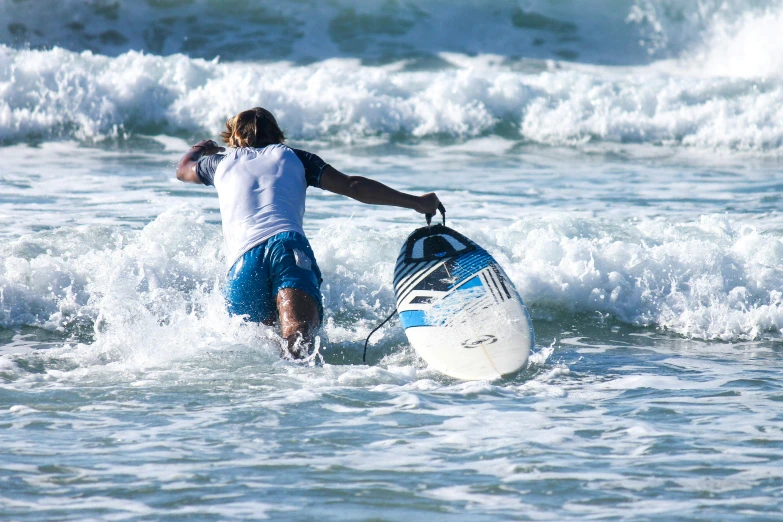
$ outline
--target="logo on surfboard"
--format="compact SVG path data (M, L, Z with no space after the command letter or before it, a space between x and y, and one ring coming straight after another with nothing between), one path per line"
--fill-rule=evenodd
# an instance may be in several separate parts
M483 345L492 344L497 341L497 337L490 335L486 334L474 339L469 339L461 343L462 348L471 349L476 348Z

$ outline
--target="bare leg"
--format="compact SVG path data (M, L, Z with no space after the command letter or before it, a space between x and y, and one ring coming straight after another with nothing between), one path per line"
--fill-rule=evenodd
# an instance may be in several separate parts
M287 343L287 353L282 353L281 355L299 359L306 357L313 342L314 333L320 322L317 303L307 292L294 288L283 288L277 295L276 300L280 318L281 334Z

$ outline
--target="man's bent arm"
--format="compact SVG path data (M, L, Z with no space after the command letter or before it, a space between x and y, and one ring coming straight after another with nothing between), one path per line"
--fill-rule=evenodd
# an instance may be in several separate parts
M200 158L205 155L211 155L225 150L225 148L218 146L213 140L203 140L191 148L180 160L176 169L176 176L178 180L185 182L198 183L202 183L197 173L197 167Z

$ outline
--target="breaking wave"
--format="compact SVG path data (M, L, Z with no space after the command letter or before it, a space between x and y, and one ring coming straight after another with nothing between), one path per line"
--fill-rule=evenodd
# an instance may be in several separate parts
M420 4L371 2L303 3L275 6L230 2L165 2L127 3L104 1L48 2L48 16L40 17L41 2L16 2L2 6L9 23L0 28L0 138L5 144L66 138L95 141L145 134L167 134L187 137L214 136L228 116L252 105L264 105L275 112L292 138L351 142L368 138L389 140L464 139L495 134L529 143L580 148L587 144L641 143L657 146L778 154L783 146L783 51L777 34L783 17L782 2L572 1L501 2L491 11L480 2L448 3L434 0Z

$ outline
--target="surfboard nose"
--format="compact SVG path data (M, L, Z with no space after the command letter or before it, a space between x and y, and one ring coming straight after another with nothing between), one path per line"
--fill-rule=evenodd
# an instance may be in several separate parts
M453 255L466 249L466 245L459 242L452 237L442 234L438 234L420 239L414 245L412 251L412 257L415 259L421 259L433 257L443 257Z
M475 244L457 232L443 225L436 225L431 227L423 227L413 232L407 240L403 248L403 258L409 262L419 262L447 258L466 253L471 250L475 249Z

